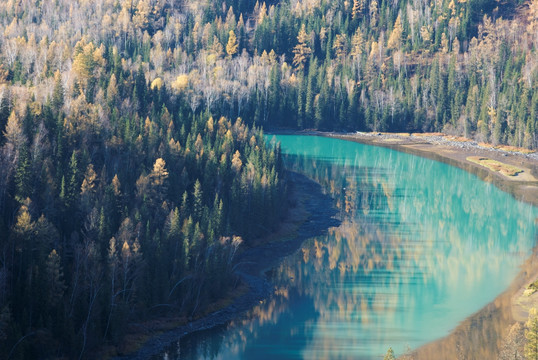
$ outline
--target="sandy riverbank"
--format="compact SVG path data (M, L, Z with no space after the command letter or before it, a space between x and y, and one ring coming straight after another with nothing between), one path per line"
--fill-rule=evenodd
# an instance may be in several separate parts
M466 359L523 359L524 329L528 311L518 300L522 294L523 290L527 285L535 280L538 275L538 254L536 249L530 258L522 265L521 270L507 290L500 295L490 303L476 313L463 320L448 336L431 342L400 357L401 360ZM511 329L516 328L516 324L520 334L516 336L510 334ZM529 300L534 302L534 308L538 305L536 297ZM520 354L514 358L515 353Z

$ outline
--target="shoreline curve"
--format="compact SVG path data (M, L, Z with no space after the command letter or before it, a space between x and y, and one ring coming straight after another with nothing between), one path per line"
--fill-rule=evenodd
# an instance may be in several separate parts
M147 359L164 351L169 345L185 336L190 334L224 325L247 314L255 305L270 298L273 292L273 287L266 275L269 270L276 266L287 256L297 251L305 240L314 236L325 233L330 227L338 226L340 222L336 217L337 212L333 204L333 199L322 191L321 185L304 175L291 171L287 171L287 178L292 188L292 197L300 203L302 208L296 207L296 211L306 211L307 218L300 224L294 237L285 241L271 241L247 249L237 257L235 273L248 288L247 292L238 297L229 305L224 308L160 334L153 335L134 353L114 357L115 360L137 360ZM288 211L294 211L291 207Z
M503 191L508 193L518 200L538 206L538 153L527 154L484 147L476 143L447 140L446 135L436 134L429 136L418 136L395 134L367 133L341 133L312 131L307 134L334 138L366 144L384 147L446 163L457 167L476 175L482 180L493 184ZM484 307L466 318L445 337L432 341L399 357L406 360L453 359L482 359L497 358L512 326L517 323L523 324L531 306L538 307L538 293L529 301L521 301L522 295L528 284L538 279L538 245L534 246L532 253L522 265L520 270L507 289ZM504 163L522 169L526 176L518 178L507 176L468 159L474 157L481 157ZM536 236L538 244L538 232Z

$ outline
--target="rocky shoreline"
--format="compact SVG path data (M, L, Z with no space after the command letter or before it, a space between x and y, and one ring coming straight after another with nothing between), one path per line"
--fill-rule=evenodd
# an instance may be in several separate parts
M306 239L324 233L331 227L338 226L340 222L335 218L336 212L331 198L322 192L321 186L304 175L294 172L288 172L288 178L294 198L301 202L304 209L308 214L308 219L297 229L297 236L288 241L276 241L247 249L238 256L235 273L248 287L248 292L234 300L232 304L218 311L152 338L148 341L134 354L114 358L118 360L136 360L147 359L160 353L172 343L189 334L223 325L243 315L255 305L271 296L273 287L266 277L266 272L279 264L283 258L294 253Z
M442 134L405 134L364 132L357 132L348 134L328 133L327 134L339 136L346 136L364 138L368 138L377 141L384 141L395 140L402 141L407 140L408 142L421 143L426 143L434 145L449 146L463 150L482 150L499 153L504 156L511 155L520 155L538 161L538 152L527 153L515 150L511 151L503 150L502 147L485 146L476 141Z
M506 147L496 148L488 144L482 144L466 139L439 134L398 134L376 133L361 133L309 132L307 134L331 137L373 145L385 147L419 156L425 157L461 168L480 177L484 181L492 183L504 191L509 193L519 200L538 206L538 152L524 153L522 149ZM468 157L483 157L522 169L523 173L516 176L505 176L500 173L479 165L469 160Z

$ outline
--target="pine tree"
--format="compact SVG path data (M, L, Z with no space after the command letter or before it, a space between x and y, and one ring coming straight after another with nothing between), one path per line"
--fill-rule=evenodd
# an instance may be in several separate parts
M195 222L199 221L200 220L202 216L203 206L203 201L202 197L203 195L201 185L198 179L195 183L194 186L192 195L193 197L193 213L194 217L193 218Z
M20 149L16 172L15 174L16 194L16 198L21 204L26 198L31 197L33 187L31 175L31 168L30 159L27 147L24 143Z
M64 103L64 88L62 82L62 78L60 73L58 69L56 72L54 76L55 81L52 98L52 106L55 111L58 112L60 111Z
M134 98L137 99L140 106L141 113L144 114L145 112L147 102L146 95L146 81L144 73L142 66L139 66L135 79L135 86L133 92L135 96Z
M107 218L105 214L105 210L103 206L102 206L100 210L99 217L98 233L98 237L103 245L106 241L109 231L108 223Z
M64 206L65 206L67 199L67 191L65 181L65 177L63 174L61 180L60 191L59 196L60 198L64 204Z
M70 175L69 182L67 185L67 198L66 202L68 209L75 205L77 196L79 192L80 187L78 177L79 177L79 173L77 156L75 151L73 151L70 161L69 166L69 173Z
M13 105L12 101L11 88L7 86L7 90L4 93L1 99L0 104L0 146L3 142L2 139L4 135L5 137L4 131L9 118L12 112Z
M47 282L47 287L46 285L47 293L47 302L49 306L54 306L59 303L64 293L66 287L64 281L63 276L63 272L61 266L61 260L59 255L54 248L48 256L45 265L45 278Z
M317 86L316 81L317 79L316 74L317 70L316 61L314 60L313 64L309 68L307 82L305 102L305 119L303 125L305 127L311 127L315 115L314 106L314 102L315 94L317 91Z

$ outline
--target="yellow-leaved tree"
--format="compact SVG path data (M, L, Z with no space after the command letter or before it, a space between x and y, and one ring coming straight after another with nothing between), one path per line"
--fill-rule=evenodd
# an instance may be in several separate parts
M529 313L529 317L526 325L527 329L525 332L525 336L527 340L527 344L525 346L525 357L528 359L538 359L538 312L536 308L532 308Z
M390 49L399 49L399 48L401 44L401 38L403 31L403 27L401 23L400 15L398 15L394 25L393 30L390 36L387 44L387 48Z
M238 51L238 45L237 38L234 31L230 29L229 34L229 36L228 41L226 46L226 50L227 54L231 57L237 53Z
M294 56L293 63L295 67L299 69L303 69L306 62L312 51L308 44L308 34L306 33L305 24L303 23L301 27L297 37L298 43L293 50Z
M354 20L359 18L361 14L364 10L365 4L365 0L353 0L352 15L352 19Z

